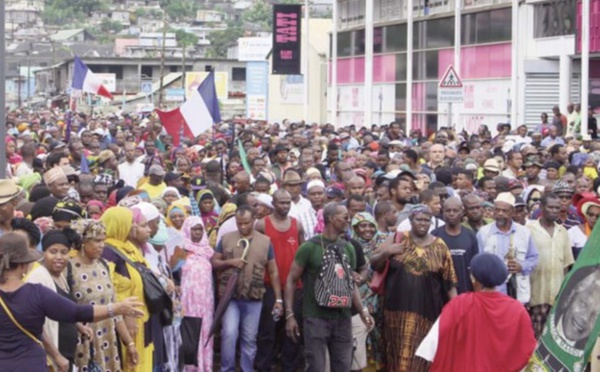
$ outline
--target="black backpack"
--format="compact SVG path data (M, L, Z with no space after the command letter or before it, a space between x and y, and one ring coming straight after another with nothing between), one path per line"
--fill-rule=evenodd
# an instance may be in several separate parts
M352 304L352 298L354 286L352 275L352 270L350 266L348 257L345 251L346 241L339 239L334 243L323 247L324 249L321 269L315 282L314 293L316 301L319 306L330 308L350 308ZM323 238L319 235L309 240L314 244L323 246Z

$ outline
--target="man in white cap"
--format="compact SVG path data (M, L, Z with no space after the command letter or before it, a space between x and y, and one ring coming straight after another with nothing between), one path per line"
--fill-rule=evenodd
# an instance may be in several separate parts
M319 210L321 210L326 202L326 187L322 180L313 180L307 183L307 198L311 204L311 208L301 215L299 219L302 223L304 228L304 239L305 241L311 238L315 235L315 227L317 223L317 214Z
M477 236L479 251L492 253L506 261L510 274L508 283L499 286L499 290L510 295L525 304L530 302L530 275L538 263L538 253L532 239L530 230L526 227L512 221L512 216L514 212L515 198L510 192L502 192L495 198L494 216L495 222L484 226L478 231Z
M255 192L257 201L256 209L256 213L257 221L273 213L273 198L270 194L262 193Z

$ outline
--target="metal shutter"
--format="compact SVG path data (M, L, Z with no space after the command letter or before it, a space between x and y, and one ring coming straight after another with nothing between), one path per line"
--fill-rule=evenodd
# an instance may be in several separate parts
M525 100L525 122L531 131L540 123L540 116L544 111L548 114L550 123L552 119L552 107L558 104L559 100L559 73L526 73ZM571 102L577 103L580 102L580 74L573 74L571 84ZM561 107L561 111L566 112L566 107Z

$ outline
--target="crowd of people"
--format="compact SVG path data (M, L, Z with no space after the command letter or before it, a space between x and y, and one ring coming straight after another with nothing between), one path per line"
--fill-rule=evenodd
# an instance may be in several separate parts
M264 123L238 120L220 124L196 138L172 138L154 116L113 115L92 117L47 110L36 112L15 111L8 114L6 144L7 178L0 181L0 315L0 372L28 366L37 372L49 368L60 371L256 371L410 371L517 371L527 365L567 272L581 253L600 215L600 145L592 119L589 134L581 134L579 111L570 109L568 118L556 109L550 124L546 113L533 133L524 125L499 124L494 134L484 125L475 134L444 127L431 134L415 130L405 134L400 122L368 127L320 125L301 122ZM576 343L589 335L598 313L591 305L580 322L560 328L567 343Z

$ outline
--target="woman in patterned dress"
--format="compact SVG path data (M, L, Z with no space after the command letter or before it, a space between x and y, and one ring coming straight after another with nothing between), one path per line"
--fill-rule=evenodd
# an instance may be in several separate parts
M372 256L371 263L373 269L382 272L387 264L388 270L385 283L383 332L386 355L386 371L395 372L415 372L428 371L429 363L425 360L415 356L415 351L440 314L443 306L456 295L456 285L457 281L450 252L442 240L428 233L431 221L432 213L428 207L420 205L410 211L411 230L402 237L400 243L393 243L398 241L394 235L390 236Z
M67 275L72 295L78 304L103 305L116 302L115 296L108 265L101 257L104 249L104 240L106 236L106 231L104 223L90 219L73 221L72 226L81 237L81 243L77 248L78 254L70 260ZM126 348L129 360L133 361L138 359L137 351L124 323L121 316L86 325L93 329L93 338L79 337L75 358L75 365L82 371L86 371L90 356L90 342L93 342L94 359L103 372L114 372L122 370L118 343L120 339Z
M375 320L375 326L367 335L366 328L364 333L366 339L357 340L357 349L362 348L369 347L369 351L368 356L371 360L376 362L378 366L382 367L384 363L382 346L381 341L381 335L383 319L383 314L379 305L379 296L371 291L370 286L372 275L372 270L369 270L368 276L363 284L359 285L359 291L364 308L366 307ZM366 212L359 212L353 218L351 222L353 234L352 237L358 241L362 246L366 261L370 259L373 253L385 240L387 235L378 231L377 227L377 223L372 215ZM366 360L363 361L353 360L353 362L366 364ZM353 327L356 322L353 317ZM366 355L366 353L359 353L358 355Z
M197 357L198 363L197 367L186 365L184 371L189 372L193 371L206 372L213 370L213 339L209 341L208 345L204 346L213 320L214 302L212 268L210 261L214 251L209 244L201 216L190 216L185 221L182 228L185 238L185 249L188 254L186 261L182 269L181 300L184 315L186 316L202 318L199 346Z

